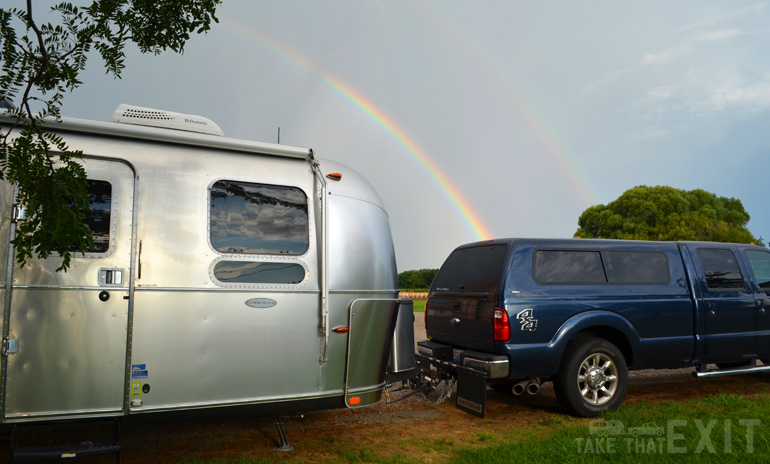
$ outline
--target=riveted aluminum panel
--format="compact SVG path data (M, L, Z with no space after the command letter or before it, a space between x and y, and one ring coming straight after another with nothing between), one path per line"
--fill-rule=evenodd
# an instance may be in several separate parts
M12 338L19 341L19 352L9 355L5 414L8 419L27 417L102 412L120 412L123 400L126 344L127 302L123 297L129 295L126 290L110 291L110 299L104 302L99 299L100 289L14 289L10 323Z
M318 292L304 293L209 291L171 291L159 289L137 291L135 297L135 313L132 360L132 384L142 384L131 391L131 400L141 399L141 406L132 406L131 412L184 408L197 406L269 401L319 395L319 363ZM276 302L272 307L252 307L246 303L256 296Z
M385 370L387 366L397 314L397 300L359 299L353 302L350 307L350 327L348 347L348 361L346 373L346 390L345 401L350 408L366 406L378 402L381 398L382 390L385 385Z
M5 419L91 413L120 412L123 406L129 298L129 279L131 264L133 185L134 174L130 166L122 162L88 158L84 162L89 178L111 183L111 215L109 219L110 239L106 253L73 254L70 271L64 273L55 271L62 259L54 256L44 260L30 260L24 268L15 267L13 277L13 293L9 323L9 337L19 341L19 351L8 356L7 365ZM121 285L100 286L100 271L104 269L120 269L123 277Z
M138 239L141 243L141 271L136 280L136 288L197 288L201 289L234 288L234 285L222 285L214 280L211 271L215 263L222 260L247 262L297 263L308 269L317 270L316 231L314 214L309 214L309 248L301 255L269 254L229 254L216 251L210 241L210 187L218 181L233 181L291 187L299 189L307 196L311 212L316 193L314 179L309 163L303 160L239 154L191 147L152 145L143 150L137 162L140 173L138 201L137 228ZM280 289L299 291L319 289L317 272L309 272L306 280L297 285L285 286ZM276 289L276 286L241 285L237 288L255 290Z
M331 290L394 290L398 288L395 255L392 243L392 238L387 215L385 211L367 202L346 197L330 195L329 202L329 215L330 219L329 236L330 273L329 277Z

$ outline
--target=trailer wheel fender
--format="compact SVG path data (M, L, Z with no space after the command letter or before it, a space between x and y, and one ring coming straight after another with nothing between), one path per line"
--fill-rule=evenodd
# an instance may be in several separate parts
M616 410L622 402L627 389L628 379L627 365L622 353L614 344L602 338L591 337L572 340L567 344L559 371L554 379L554 390L559 401L574 414L583 417L594 417L606 411Z

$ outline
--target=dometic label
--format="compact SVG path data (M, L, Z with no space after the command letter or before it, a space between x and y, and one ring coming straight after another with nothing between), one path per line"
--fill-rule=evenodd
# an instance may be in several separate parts
M250 307L255 308L269 308L274 306L278 303L274 300L269 298L254 298L246 301L245 304Z

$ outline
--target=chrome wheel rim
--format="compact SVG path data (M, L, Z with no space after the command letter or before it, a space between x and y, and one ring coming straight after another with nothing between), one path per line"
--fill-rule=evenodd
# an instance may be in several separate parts
M618 368L614 361L607 354L597 353L593 353L584 359L579 368L577 379L578 389L583 399L588 403L592 405L601 405L609 401L614 395L618 386Z

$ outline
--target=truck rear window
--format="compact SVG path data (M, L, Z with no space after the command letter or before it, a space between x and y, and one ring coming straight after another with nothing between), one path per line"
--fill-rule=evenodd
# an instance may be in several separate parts
M434 281L432 291L449 291L491 293L496 293L507 249L507 245L491 245L466 248L456 250L450 255L442 266Z

